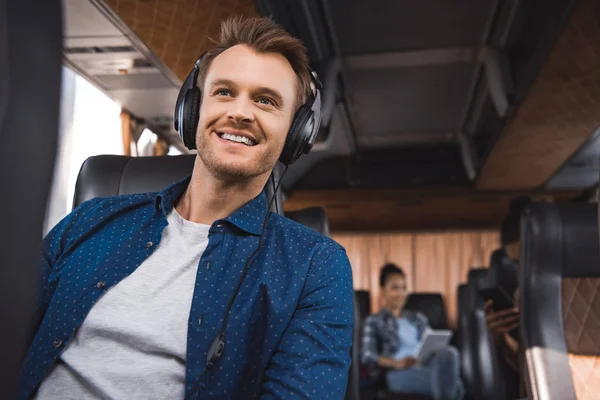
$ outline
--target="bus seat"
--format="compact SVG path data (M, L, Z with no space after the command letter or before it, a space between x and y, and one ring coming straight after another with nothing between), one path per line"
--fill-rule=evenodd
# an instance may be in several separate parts
M308 207L301 210L285 212L285 216L299 223L309 227L326 236L329 236L329 222L324 208L320 207Z
M468 284L460 284L457 290L457 299L458 321L457 340L458 346L461 356L461 365L463 380L466 381L465 377L473 377L474 373L471 358L464 355L469 351L469 344L468 340L470 337L468 330L469 325L468 321L470 313L470 305L468 301Z
M525 211L521 225L522 241L520 275L521 288L520 295L522 345L525 350L526 372L526 382L529 398L544 400L558 399L563 400L594 398L600 393L600 305L600 257L597 212L596 206L592 204L568 204L560 205L535 203Z
M469 270L467 284L463 292L463 303L461 309L462 314L459 318L463 325L461 331L461 361L463 376L469 392L476 398L491 400L504 400L504 390L500 374L493 338L487 326L486 316L484 310L484 300L479 294L480 290L487 286L489 269L485 268L476 268Z
M107 197L127 194L151 192L156 192L179 180L184 178L192 173L195 155L166 156L158 157L135 157L112 155L99 155L88 158L83 164L78 175L75 190L73 205L75 207L86 201L96 197ZM269 200L273 194L274 189L271 184L267 184L266 191ZM274 201L271 210L278 211L275 206L278 201ZM278 198L281 198L281 191L278 189Z
M369 291L365 290L356 290L355 293L356 302L358 307L357 311L359 319L355 320L361 322L370 314L371 310L371 302L370 295Z
M404 309L420 312L426 316L432 329L448 329L448 324L444 300L440 293L412 293L408 295Z
M498 249L491 254L488 278L488 287L497 287L502 289L506 293L512 296L517 288L517 270L516 266L512 260L511 261L503 249Z
M0 246L0 318L3 328L0 332L0 399L10 399L16 397L20 367L41 318L39 305L36 299L39 273L39 243L43 232L45 211L51 187L56 154L59 128L61 81L63 20L60 1L36 0L0 1L0 179L3 189L0 199L0 208L3 212Z

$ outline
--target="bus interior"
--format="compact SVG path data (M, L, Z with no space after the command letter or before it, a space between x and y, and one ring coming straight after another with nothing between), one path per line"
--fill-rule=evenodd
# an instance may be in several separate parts
M5 141L0 159L4 197L2 209L10 215L2 235L2 317L15 328L2 333L5 354L3 385L6 398L14 391L18 367L30 338L36 256L31 250L47 231L81 202L96 197L158 190L190 173L196 153L187 149L174 128L173 112L180 86L196 60L211 44L223 19L233 15L270 17L306 44L311 64L323 83L322 123L314 148L282 175L279 166L273 171L270 193L277 198L271 209L333 238L345 248L353 269L355 328L346 398L354 400L423 398L390 391L384 382L371 382L359 356L364 318L382 308L379 274L383 264L393 263L405 270L409 296L405 307L424 313L433 328L453 330L452 343L460 352L461 374L469 399L600 399L600 252L597 205L600 170L600 2L592 0L424 0L417 2L390 0L70 0L55 1L0 1L0 32L8 38L0 48L0 130ZM519 381L509 383L499 364L502 357L487 324L483 294L486 289L513 291L518 288ZM518 199L531 200L518 216L520 244L518 263L508 257L502 243L502 226Z

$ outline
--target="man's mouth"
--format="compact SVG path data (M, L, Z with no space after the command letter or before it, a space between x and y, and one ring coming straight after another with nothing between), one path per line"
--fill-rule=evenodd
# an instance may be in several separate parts
M247 137L228 133L221 132L217 132L218 136L222 139L227 140L232 142L244 144L248 146L253 146L257 144L251 139Z

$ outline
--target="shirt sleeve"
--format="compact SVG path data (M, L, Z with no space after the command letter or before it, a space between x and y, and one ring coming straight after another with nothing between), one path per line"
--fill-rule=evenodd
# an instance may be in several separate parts
M38 317L40 322L44 315L50 300L49 279L51 272L65 250L70 246L72 233L76 226L78 221L86 214L99 199L94 199L83 203L76 208L53 227L49 233L42 239L38 289L36 293L36 301L38 305Z
M378 350L378 339L376 321L374 317L371 315L364 320L363 329L361 341L361 363L368 365L376 365L379 357Z
M353 313L353 298L352 275L349 261L343 248L332 252L325 261L315 266L314 270L309 271L300 300L294 315L266 369L261 399L344 399L348 377L354 318Z

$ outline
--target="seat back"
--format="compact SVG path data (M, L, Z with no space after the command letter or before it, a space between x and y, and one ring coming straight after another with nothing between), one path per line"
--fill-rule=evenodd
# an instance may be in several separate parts
M0 208L3 212L0 247L0 319L4 328L0 332L0 399L15 398L20 365L38 325L40 315L33 315L41 308L36 299L39 276L39 244L43 232L45 211L51 186L57 146L59 126L61 83L62 49L62 21L61 2L48 0L24 0L20 1L0 1L0 180L3 190L0 200Z
M354 319L353 342L351 353L351 365L346 395L345 400L357 400L361 397L360 394L361 365L360 358L363 323L365 319L370 313L371 305L369 292L365 290L356 290L354 293Z
M459 303L461 331L461 356L463 377L470 393L477 398L492 400L504 400L504 392L493 338L488 328L484 308L484 301L478 292L488 286L489 268L474 268L469 271L466 286L459 290Z
M285 213L285 216L297 222L309 227L326 236L330 235L328 218L323 207L309 207L304 209L295 211L289 211Z
M412 293L408 295L404 308L404 309L419 312L426 316L432 329L448 329L448 324L444 299L440 293Z
M517 270L516 266L512 260L511 261L503 249L498 249L491 254L488 278L488 286L500 288L504 292L512 296L517 288Z
M161 157L135 157L112 155L99 155L88 158L81 167L76 184L73 205L75 207L87 200L97 197L106 197L137 193L158 192L173 183L184 178L192 173L196 155L165 156ZM271 205L271 211L283 214L280 204L281 193L278 189L277 198ZM272 198L274 191L273 176L265 187L268 200Z
M479 292L481 290L487 287L488 283L488 277L489 269L485 268L473 268L468 272L467 281L467 291L466 289L467 297L466 304L470 313L476 308L480 308L483 309L484 301Z
M522 244L521 250L520 283L521 330L527 370L527 386L529 397L538 400L569 400L595 398L600 391L600 298L600 256L596 206L591 204L533 204L526 211L522 220L521 230Z
M471 357L464 356L469 353L469 340L470 336L468 330L468 321L471 307L468 303L468 288L467 284L460 284L457 290L458 329L457 333L458 337L457 341L461 357L462 377L473 377L474 375Z

